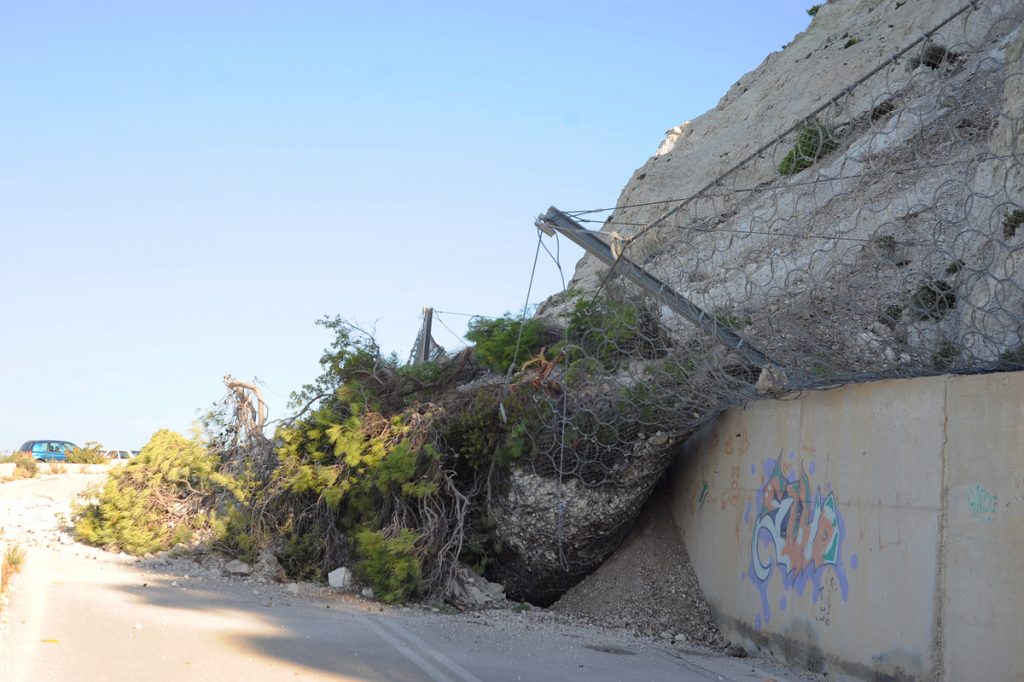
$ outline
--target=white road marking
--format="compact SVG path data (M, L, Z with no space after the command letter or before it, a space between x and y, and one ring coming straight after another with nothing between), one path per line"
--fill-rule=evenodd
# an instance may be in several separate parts
M444 666L465 682L482 682L481 680L463 668L458 664L418 637L408 630L394 622L386 623L398 636L403 637L412 644Z
M394 649L400 653L436 682L454 682L454 680L435 667L401 641L365 616L357 612L353 612L354 617L367 628L389 643Z

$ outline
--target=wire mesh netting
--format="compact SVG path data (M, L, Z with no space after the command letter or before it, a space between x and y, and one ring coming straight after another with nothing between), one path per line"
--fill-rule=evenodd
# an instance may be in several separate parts
M621 207L605 225L628 236L623 254L757 345L802 386L881 376L911 376L946 371L977 371L1015 362L1021 353L1022 281L1019 271L1024 218L1024 170L1022 166L1022 64L1012 50L998 51L1019 37L1022 9L1019 4L997 17L987 4L975 2L872 76L852 87L698 194L662 205L663 215L651 221L642 220L654 207ZM674 337L688 332L668 315L662 319Z
M505 390L504 406L521 425L528 464L515 472L498 514L501 533L514 553L562 570L569 585L613 550L669 461L672 447L720 411L758 396L874 379L1024 368L1024 65L1022 58L1024 4L975 2L952 10L946 18L693 195L620 205L613 210L568 212L580 222L599 223L619 262L629 261L696 305L713 327L729 328L772 361L767 369L722 344L655 298L614 276L622 269L589 267L592 283L548 302L538 314L563 335L556 352L526 365ZM538 545L545 528L555 541Z

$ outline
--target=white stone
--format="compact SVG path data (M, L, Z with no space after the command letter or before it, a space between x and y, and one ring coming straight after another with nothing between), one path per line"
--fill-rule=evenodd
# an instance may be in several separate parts
M352 582L352 572L346 567L342 566L335 569L328 574L328 583L331 588L336 589L345 589L351 586Z
M493 583L473 572L468 566L460 565L454 581L449 587L447 598L454 603L467 608L480 608L497 605L506 601L503 585Z
M248 575L252 573L252 569L250 565L239 560L232 560L227 563L224 568L229 574L236 575Z

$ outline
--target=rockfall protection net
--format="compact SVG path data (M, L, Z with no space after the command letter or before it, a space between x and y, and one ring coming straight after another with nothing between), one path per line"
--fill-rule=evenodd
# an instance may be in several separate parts
M763 352L782 372L768 372L756 389L763 370L605 268L599 287L551 301L539 314L559 329L563 339L553 360L535 359L509 386L504 403L511 425L524 424L521 436L533 463L515 473L500 524L514 553L541 553L571 575L586 573L616 545L669 460L668 448L719 412L760 395L874 379L1024 368L1024 71L1021 3L976 2L965 6L696 194L596 212L568 212L582 222L601 223L604 234L617 231L616 250ZM551 547L528 546L542 526L555 531Z

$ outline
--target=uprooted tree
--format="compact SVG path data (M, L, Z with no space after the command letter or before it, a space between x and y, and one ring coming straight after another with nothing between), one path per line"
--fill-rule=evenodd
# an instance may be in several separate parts
M192 537L250 561L260 549L270 550L293 578L321 579L336 566L349 565L386 601L401 601L415 594L446 595L463 563L504 584L510 596L547 604L600 563L618 544L694 416L707 414L708 391L679 392L679 382L699 387L704 379L689 347L685 358L675 353L652 311L611 288L609 297L574 297L565 315L527 320L474 320L468 335L477 347L435 362L404 366L382 353L373 336L338 317L318 322L336 337L321 359L322 375L293 396L294 416L278 424L273 439L264 436L265 406L257 384L225 377L228 394L206 418L206 444L157 434L138 459L113 478L96 502L79 512L79 535L88 541L132 551L151 551ZM660 372L645 376L640 368L657 366ZM141 532L128 518L146 519ZM682 409L689 415L682 423L675 417Z

